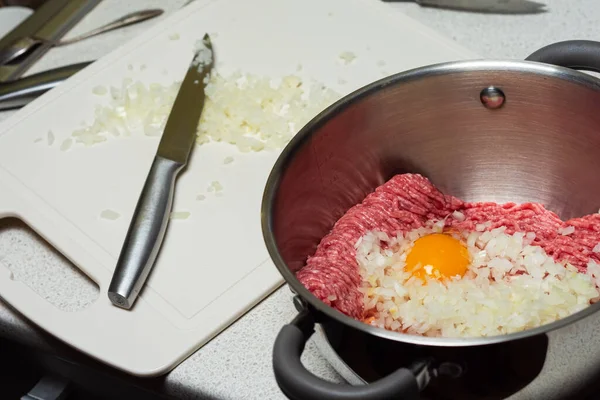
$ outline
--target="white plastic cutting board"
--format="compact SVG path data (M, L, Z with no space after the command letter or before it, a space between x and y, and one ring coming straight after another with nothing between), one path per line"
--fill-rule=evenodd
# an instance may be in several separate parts
M431 63L470 58L472 54L439 35L374 0L198 0L94 64L20 111L0 127L0 217L15 216L24 220L100 286L100 298L84 311L65 313L46 301L24 284L13 279L9 270L0 264L0 296L42 328L89 355L133 375L148 376L166 373L283 282L264 248L260 227L260 203L264 184L278 153L272 152L241 154L232 146L221 144L206 145L195 148L188 170L178 181L174 210L192 212L189 219L172 221L157 264L133 312L112 307L105 294L133 211L158 144L158 137L145 137L141 132L128 138L118 138L90 148L76 146L64 153L57 148L84 121L92 122L95 105L103 101L91 92L96 85L119 86L125 77L166 84L181 79L190 60L193 43L206 32L211 32L221 74L239 70L276 77L296 72L297 64L303 64L301 75L312 77L344 94L388 74ZM215 179L224 185L223 197L197 201L196 197ZM106 222L98 216L105 208L120 212L121 219ZM341 63L338 56L347 50L358 57L348 65ZM49 147L44 140L49 129L56 135L56 143ZM234 164L223 165L225 156L235 156ZM178 33L179 41L168 38ZM41 136L45 142L34 143Z

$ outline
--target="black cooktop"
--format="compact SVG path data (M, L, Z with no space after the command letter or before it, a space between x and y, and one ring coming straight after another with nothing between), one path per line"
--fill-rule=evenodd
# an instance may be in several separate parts
M409 367L411 363L419 359L432 358L438 363L459 366L463 373L458 377L438 377L431 382L422 394L422 400L502 400L517 392L538 376L544 364L549 340L545 334L506 343L474 347L452 348L410 345L375 337L342 325L336 322L329 322L322 325L333 349L348 366L365 381L372 382L391 373L402 366ZM600 399L600 385L596 388L586 388L584 392L574 393L570 399L584 400Z

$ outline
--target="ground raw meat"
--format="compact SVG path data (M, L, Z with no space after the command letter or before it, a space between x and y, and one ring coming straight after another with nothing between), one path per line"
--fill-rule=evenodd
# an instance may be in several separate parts
M589 259L600 262L600 254L591 251L600 241L600 213L564 221L538 203L517 204L513 203L500 204L487 202L473 203L464 202L452 196L445 195L435 188L427 178L417 174L401 174L394 177L365 198L363 202L351 208L334 226L331 232L322 239L314 255L308 258L306 266L298 272L297 277L313 294L327 304L356 319L363 319L363 296L359 290L361 281L354 245L367 231L378 230L392 235L421 227L427 220L444 218L454 211L460 211L466 217L462 222L449 217L447 225L460 230L475 230L477 224L491 222L489 229L505 226L508 235L518 231L536 233L534 244L540 246L557 261L569 262L583 272ZM558 231L570 226L576 230L568 235L563 235Z

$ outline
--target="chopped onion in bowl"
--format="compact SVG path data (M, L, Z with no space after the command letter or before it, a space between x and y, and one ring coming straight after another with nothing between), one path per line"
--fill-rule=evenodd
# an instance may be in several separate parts
M391 238L381 232L370 231L354 244L362 282L363 303L370 325L417 335L452 337L495 336L525 330L558 320L581 310L600 297L600 265L590 259L586 273L580 273L570 264L557 262L540 247L533 245L531 235L521 232L510 235L505 233L505 227L482 232L478 231L454 233L455 238L464 244L470 255L470 264L464 276L455 276L445 281L429 277L424 281L415 277L407 265L407 257L417 239L439 232L433 221L428 225ZM431 276L431 266L424 266L424 270Z
M564 236L570 235L571 234L575 232L575 227L573 226L566 226L568 227L560 228L558 231L558 233Z

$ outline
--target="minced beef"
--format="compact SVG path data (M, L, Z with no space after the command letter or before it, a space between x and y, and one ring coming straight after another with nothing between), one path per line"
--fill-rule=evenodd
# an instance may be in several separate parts
M504 226L508 235L518 231L535 233L534 245L540 246L557 261L570 263L585 273L587 262L591 259L600 263L599 255L591 250L600 242L600 213L564 221L538 203L517 204L513 203L500 204L489 202L470 203L442 193L432 185L428 179L418 174L402 174L395 176L366 197L363 202L353 207L337 221L330 233L323 238L314 255L308 258L306 266L298 272L297 277L316 297L345 314L357 319L363 319L363 297L359 289L361 282L354 245L367 231L376 230L392 235L421 227L429 220L443 219L456 210L465 215L463 222L452 218L447 218L447 225L462 231L475 229L477 224L490 223L488 229ZM563 235L558 231L570 226L576 229L569 235Z

